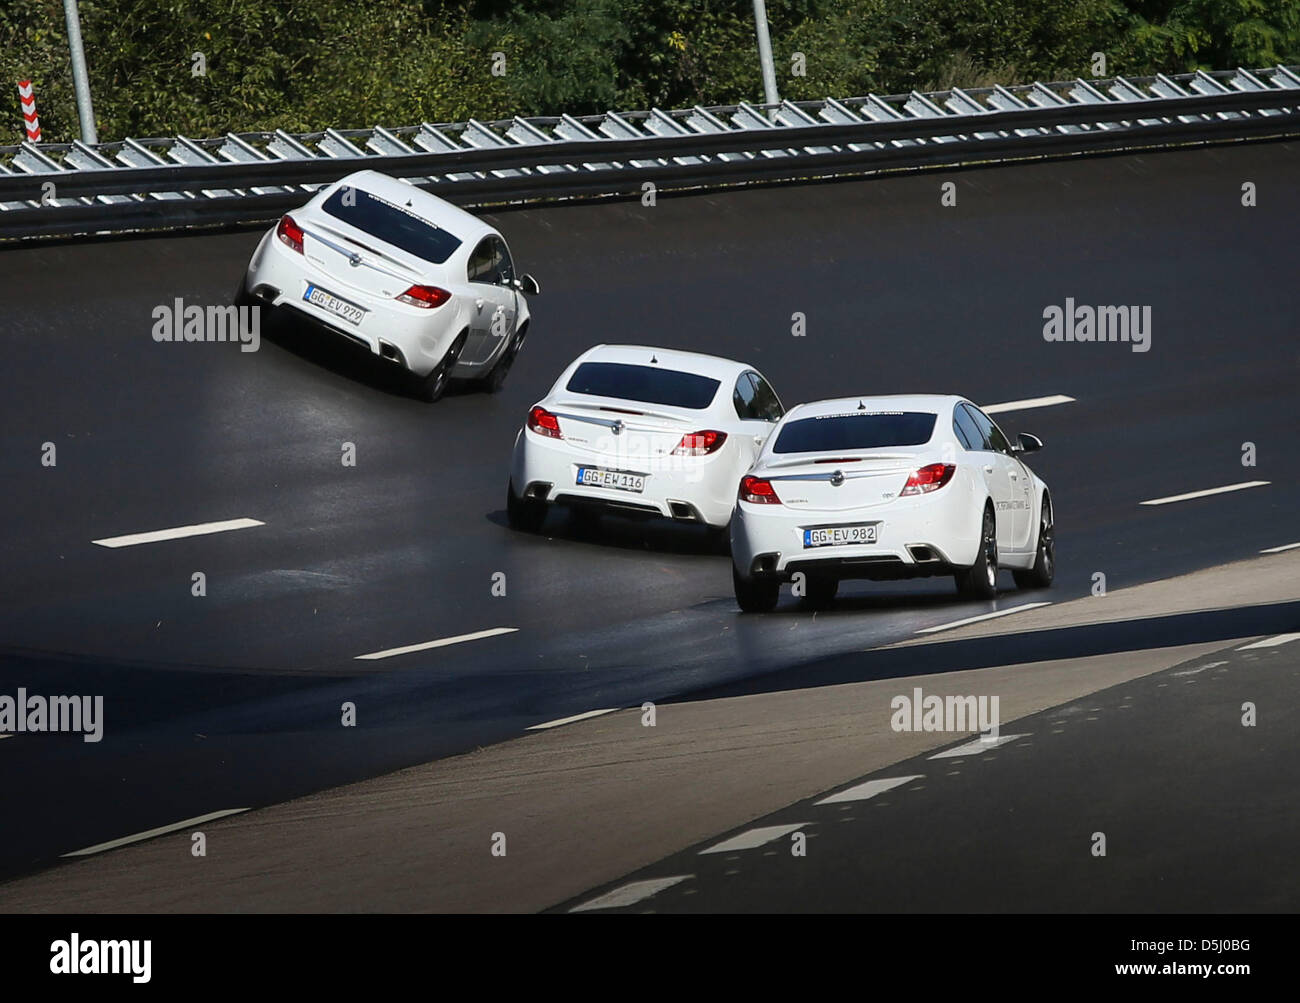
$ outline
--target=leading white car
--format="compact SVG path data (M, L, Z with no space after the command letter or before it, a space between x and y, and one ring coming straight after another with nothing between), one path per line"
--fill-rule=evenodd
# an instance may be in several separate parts
M1013 446L995 422L970 401L954 395L854 397L804 404L791 409L773 431L751 470L741 479L731 531L735 596L743 612L763 612L776 607L781 584L802 573L803 598L815 607L831 603L842 579L883 580L952 574L962 592L982 599L996 596L999 568L1009 568L1021 588L1049 587L1055 571L1053 511L1048 486L1024 463L1024 455L1042 447L1040 439L1023 433Z
M708 355L643 346L599 345L582 354L566 368L545 398L532 407L515 441L507 498L508 520L514 528L537 532L551 506L580 506L632 515L656 516L703 524L724 532L735 506L737 485L785 410L767 380L750 365Z
M371 170L362 170L322 189L308 203L283 217L260 241L235 296L237 305L258 303L290 309L407 370L416 395L433 402L442 396L451 378L472 380L491 393L500 389L526 337L530 315L526 296L540 292L532 276L518 275L503 236L482 220L410 184Z

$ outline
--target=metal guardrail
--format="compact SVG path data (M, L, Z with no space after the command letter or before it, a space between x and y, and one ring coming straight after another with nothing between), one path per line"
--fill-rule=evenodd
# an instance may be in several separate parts
M98 144L29 144L0 148L0 239L266 221L303 202L319 187L365 166L407 179L461 205L608 195L638 195L647 180L661 190L867 173L872 171L1300 134L1300 66L1058 83L763 105L536 118L291 135L281 131L196 140L181 137Z

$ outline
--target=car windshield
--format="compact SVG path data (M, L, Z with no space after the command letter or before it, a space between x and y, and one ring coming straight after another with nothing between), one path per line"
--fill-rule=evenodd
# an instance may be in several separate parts
M410 210L385 200L359 188L345 186L339 189L324 202L323 208L329 214L383 241L430 262L443 264L463 242L450 233L430 223Z
M568 382L566 389L571 392L698 410L708 408L720 385L720 381L696 374L641 365L600 362L587 362L580 365Z
M775 453L789 453L860 450L865 449L920 445L928 442L932 435L937 414L920 412L877 412L863 411L817 416L791 421L781 431L773 448Z

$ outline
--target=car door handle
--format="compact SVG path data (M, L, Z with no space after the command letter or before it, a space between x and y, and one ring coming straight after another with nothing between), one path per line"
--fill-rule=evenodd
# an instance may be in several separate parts
M754 435L753 440L755 445L761 447L764 443L767 437L762 436Z

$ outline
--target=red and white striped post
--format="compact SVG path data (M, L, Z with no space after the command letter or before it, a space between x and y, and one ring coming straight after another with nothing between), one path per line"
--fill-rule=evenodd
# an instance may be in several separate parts
M27 140L34 143L41 141L41 132L39 119L36 108L33 85L29 79L18 82L18 88L23 116L25 121Z

